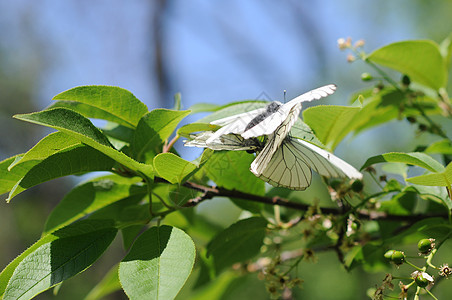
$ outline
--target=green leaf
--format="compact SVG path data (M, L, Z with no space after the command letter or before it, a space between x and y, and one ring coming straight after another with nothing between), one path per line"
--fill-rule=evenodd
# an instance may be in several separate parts
M405 191L407 192L402 192L395 195L391 200L387 201L381 202L381 210L386 212L390 214L399 215L409 215L413 214L414 207L415 207L418 196L417 192L409 191Z
M156 109L143 116L137 127L131 146L133 157L139 161L143 161L150 162L153 157L158 153L160 153L164 141L168 139L182 119L190 113L190 111L177 111L165 109Z
M443 40L440 45L440 51L442 56L443 56L447 70L450 66L452 55L452 32L448 37Z
M446 139L432 143L423 151L426 153L434 153L447 154L452 155L452 144L450 140Z
M322 148L325 148L325 146L318 138L315 134L313 130L304 122L299 118L295 121L295 122L290 131L290 136L304 140L316 145Z
M117 125L121 124L121 126L125 126L126 128L130 129L134 128L130 123L126 122L120 118L113 115L109 113L102 109L86 104L77 102L69 101L59 101L54 103L47 108L48 109L62 108L71 110L81 114L87 118L97 119L104 120L111 122Z
M212 121L226 117L245 112L252 111L252 110L264 107L270 103L266 101L242 101L238 102L231 103L221 107L213 113L197 121L197 123L209 123Z
M234 189L240 191L258 195L265 195L265 182L254 175L249 170L252 161L254 160L255 156L244 151L219 151L214 153L195 176L200 176L204 174L217 185L227 189ZM260 211L263 206L263 204L231 198L232 202L241 208L256 213Z
M188 177L197 169L196 165L188 161L187 161L172 153L162 153L157 155L154 159L154 167L157 172L159 176L174 184L175 183L181 183Z
M181 100L181 93L176 93L174 96L174 103L173 110L181 110L182 103Z
M219 151L213 153L202 169L202 170L206 172L209 178L214 181L217 185L229 189L233 189L254 194L264 195L265 191L265 186L264 182L252 174L249 170L252 161L254 160L255 156L244 151Z
M159 227L153 227L146 231L136 240L129 253L120 264L119 273L119 277L124 290L130 299L160 299L165 300L174 299L177 294L184 284L192 270L195 259L195 245L189 236L181 230L173 227L164 225Z
M10 165L21 159L24 155L17 155L6 159L0 162L0 194L6 193L10 191L17 183L35 164L34 162L20 165L21 166L17 167L10 171L8 170Z
M193 105L187 110L190 110L192 114L203 112L213 112L222 107L218 105L210 103L197 103Z
M135 130L131 129L127 127L110 122L109 121L106 125L101 128L102 132L107 136L114 139L125 142L125 143L129 143L132 141ZM111 143L111 138L110 141Z
M118 271L119 267L119 263L110 269L110 270L104 277L89 293L84 300L96 300L101 299L106 296L116 291L121 290L121 285L119 281Z
M446 85L447 79L447 69L443 58L440 52L438 45L432 41L428 40L418 40L416 41L406 41L393 43L376 50L367 56L368 60L396 70L409 76L412 80L420 83L437 90Z
M419 111L421 108L426 115L436 115L441 113L441 109L438 107L437 100L425 95L417 95L414 107L413 100L408 97L406 92L403 92L393 88L386 87L377 93L375 93L374 89L368 89L361 91L351 97L351 101L356 101L357 98L364 98L363 106L361 110L350 123L354 132L356 134L368 129L388 122L392 120L399 120L407 116L416 116L421 115Z
M415 223L408 227L403 231L397 234L393 234L385 241L389 244L399 243L404 238L411 236L415 236L418 241L419 236L422 236L426 238L434 238L438 240L442 240L445 236L446 238L451 231L450 223L448 225L448 221L442 218L436 217L438 218L429 218L421 220Z
M412 165L419 166L433 172L440 172L444 171L445 167L428 155L423 153L417 152L407 153L391 152L388 153L371 157L367 160L361 168L361 170L369 166L377 163L390 162L399 162Z
M8 265L0 274L0 299L4 293L9 280L13 274L14 271L21 261L25 258L31 253L44 244L48 243L58 238L52 235L48 235L43 237L27 249L21 254L12 261Z
M190 295L190 300L218 299L222 299L229 294L230 288L231 283L235 280L240 279L234 271L226 271L218 276L211 282L207 285L201 287L203 288L196 289L194 295Z
M77 186L68 193L54 209L49 216L46 222L43 235L47 234L56 230L113 203L125 198L135 195L140 195L144 196L147 192L146 186L137 186L136 183L141 182L141 178L137 177L131 178L126 178L116 175L112 175L95 179Z
M70 149L54 154L35 165L21 178L11 190L7 200L8 202L14 197L25 190L38 184L57 178L69 175L78 174L93 171L110 171L115 163L112 159L98 151L88 146L81 145L75 148Z
M2 299L21 299L14 294L27 289L26 293L27 297L23 295L24 299L29 299L38 293L49 288L45 283L46 280L53 280L55 275L61 275L61 268L43 278L38 283L40 271L43 275L49 266L48 264L50 258L51 267L58 267L53 263L57 263L59 259L68 258L72 250L65 253L60 253L62 247L67 246L79 251L80 255L73 255L72 260L68 262L67 269L64 265L60 267L66 268L68 276L73 272L71 271L81 267L84 253L85 255L85 262L94 257L93 252L100 253L104 251L101 248L93 249L89 246L82 248L83 244L89 243L89 238L92 238L94 248L99 245L109 234L112 241L116 233L112 228L113 222L107 220L97 221L85 220L61 229L54 233L44 236L10 263L0 274L0 296L5 297ZM45 250L49 248L56 250L53 254L61 257L53 259L52 255L49 257ZM45 289L40 291L36 291L34 287L41 287ZM23 278L16 274L30 271L25 275L22 274ZM86 237L85 241L77 241L81 237ZM42 260L35 259L38 255L42 255ZM77 239L74 246L72 236ZM33 285L32 287L25 285L29 283ZM67 270L72 265L73 270ZM34 277L27 276L32 273ZM36 280L34 285L31 280ZM16 284L21 287L16 289ZM34 291L32 296L30 291ZM16 283L12 284L13 280ZM96 242L96 235L98 238ZM7 297L8 292L10 296ZM63 241L57 242L62 239Z
M128 250L132 245L135 240L140 233L142 232L145 225L141 224L140 225L136 225L128 226L124 228L121 228L120 232L122 237L123 245L124 250L128 251Z
M452 163L449 163L449 164L445 169L443 172L437 173L418 176L407 179L406 181L415 184L429 186L441 186L450 187L452 184Z
M152 187L152 199L153 203L158 203L162 202L162 201L171 206L179 207L183 205L190 199L195 198L200 195L200 192L183 186L184 185L176 184L158 183L154 183Z
M149 223L152 218L150 214L149 203L143 201L143 194L136 194L112 203L92 213L89 217L89 219L96 220L108 220L112 219L115 220L115 227L122 228L138 224L143 225ZM162 205L153 205L153 212L160 212L162 208Z
M22 164L26 162L33 161L37 164L41 161L59 152L68 150L77 146L83 145L78 141L74 139L70 136L61 132L54 132L45 137L40 141L24 155L21 159L16 161L10 165L9 170L13 169L16 166Z
M214 257L214 264L218 274L225 268L237 262L242 262L250 259L256 256L260 251L266 232L267 222L264 218L256 217L241 220L235 223L217 235L207 246L207 255Z
M16 268L9 282L4 294L3 299L30 299L42 292L75 275L85 270L95 262L112 242L116 234L116 229L104 229L87 234L58 239L48 243L44 244L28 255Z
M61 108L58 108L34 113L18 115L14 116L15 118L37 124L53 128L63 132L69 135L83 143L88 145L100 151L128 168L145 174L148 176L153 176L153 169L152 165L142 164L134 160L123 153L118 151L112 147L107 138L85 117L73 111Z
M90 109L83 105L80 112L90 114L86 117L98 118L112 121L131 128L136 127L141 117L148 112L146 105L136 98L133 94L126 90L118 87L106 86L79 86L56 95L52 100L64 100L77 102L91 106L98 109ZM109 115L113 116L110 118L107 116Z
M184 137L189 138L191 133L193 133L203 131L213 131L220 127L219 126L206 123L190 123L192 124L188 124L181 127L177 130L177 134Z
M356 115L360 112L361 107L331 106L320 105L319 106L311 107L303 111L303 119L312 129L320 141L330 149L334 149L343 138L355 128L353 122Z

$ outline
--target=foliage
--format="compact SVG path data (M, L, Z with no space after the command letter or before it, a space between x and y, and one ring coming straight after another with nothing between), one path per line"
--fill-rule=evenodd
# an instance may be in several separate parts
M302 282L296 267L303 261L312 260L316 252L334 251L341 264L348 270L359 267L371 272L388 268L389 262L410 265L416 272L399 276L389 274L373 295L378 300L391 293L393 279L402 278L400 294L418 296L424 292L435 298L431 286L436 280L433 271L446 278L451 272L446 262L433 263L435 255L452 233L452 176L450 126L452 106L447 93L448 72L452 49L447 39L441 46L427 40L396 42L367 54L361 50L365 43L340 39L339 48L353 52L347 57L350 62L361 58L376 74L363 73L362 80L374 84L352 98L352 106L320 105L305 110L290 134L332 150L349 134L363 133L373 127L396 120L410 122L418 134L430 135L436 142L403 152L384 153L369 158L361 168L366 174L364 181L340 181L323 178L334 206L323 199L318 203L305 204L302 193L268 186L248 170L254 156L244 151L206 151L193 163L182 158L172 146L181 137L189 137L192 132L217 129L210 121L267 105L261 101L241 101L222 106L197 104L190 110L180 110L180 95L176 97L176 109L156 109L151 111L131 93L118 87L102 86L85 86L73 88L54 97L55 104L43 111L14 116L18 119L56 129L27 152L0 162L0 189L11 201L20 193L43 182L64 176L107 170L111 174L94 177L78 185L64 197L49 216L41 238L10 263L0 274L0 295L5 299L29 299L87 269L104 253L119 231L122 235L127 254L99 283L86 298L96 299L121 288L132 299L174 299L193 272L199 275L186 288L192 297L220 298L237 279L254 274L264 280L271 297L291 298ZM227 197L242 211L240 218L224 229L195 209L205 200ZM418 242L426 263L421 267L415 266L399 248ZM199 112L212 112L209 116L177 129L179 122L188 115ZM107 126L100 128L94 126L90 118L107 120ZM381 66L400 73L401 80L392 78ZM375 170L379 163L393 167Z

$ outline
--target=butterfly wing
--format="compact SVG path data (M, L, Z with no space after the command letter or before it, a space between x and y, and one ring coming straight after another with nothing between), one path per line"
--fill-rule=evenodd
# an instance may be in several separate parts
M297 151L293 151L292 147L289 147L285 141L272 153L266 147L272 144L274 139L270 139L267 144L252 163L250 169L255 175L267 182L276 187L284 187L296 190L304 190L310 185L312 177L312 173L311 169L302 158L299 158Z
M337 87L335 84L330 84L323 86L310 91L297 97L293 99L286 104L290 105L289 104L293 105L297 103L308 102L326 97L332 94L336 91Z
M311 169L323 176L344 178L361 179L363 175L353 167L344 161L330 153L314 145L302 140L286 138L276 150L271 157L260 158L260 154L267 155L272 153L264 153L265 147L252 163L251 170L255 175L274 186L280 187L284 187L296 190L304 190L311 184L312 174Z
M319 174L323 176L341 178L362 179L362 174L352 166L343 160L329 152L310 143L299 139L291 139L287 141L287 146L305 160L308 165Z
M255 138L246 140L241 137L240 135L232 134L223 135L219 137L208 143L207 144L207 140L215 133L211 131L206 131L201 133L190 136L191 140L187 141L188 140L184 141L184 146L193 147L209 148L213 150L231 150L238 151L242 150L259 151L263 148L260 141Z
M272 133L288 118L295 118L291 120L290 126L289 131L291 127L299 116L302 106L302 102L317 100L332 94L336 91L336 87L333 83L325 86L312 90L306 93L295 98L279 107L280 108L270 115L255 126L244 132L240 134L246 139L263 135L268 135Z
M235 115L220 119L210 122L210 124L222 126L221 128L216 131L210 137L207 141L207 143L211 143L222 135L233 133L234 134L241 134L245 129L248 124L257 116L265 112L266 108L264 107L247 112Z
M267 142L265 146L262 150L258 155L251 165L250 169L256 176L260 176L274 155L274 154L279 148L288 134L291 128L297 119L299 112L301 109L301 103L292 107L290 112L288 113L288 117L284 119L282 123L270 134Z

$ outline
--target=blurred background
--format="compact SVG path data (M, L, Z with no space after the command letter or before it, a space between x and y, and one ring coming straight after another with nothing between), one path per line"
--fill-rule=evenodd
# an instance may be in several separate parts
M51 104L52 96L75 86L97 84L120 86L132 92L151 109L159 107L172 108L174 94L181 91L183 108L201 102L224 104L237 100L263 98L269 100L283 100L283 91L287 89L287 100L323 84L336 83L339 90L322 103L348 105L352 94L369 85L360 81L360 74L369 70L362 62L346 63L346 54L337 49L337 39L350 36L354 40L365 39L367 52L392 42L410 39L431 39L439 43L452 29L452 1L440 0L360 1L356 0L280 1L136 0L123 1L115 0L65 0L1 0L0 6L0 160L26 151L47 133L47 129L12 119L12 115L40 110ZM10 204L4 203L5 195L0 196L0 265L1 269L39 237L46 217L53 207L74 184L74 179L66 178L40 185L19 196ZM362 299L366 289L382 279L381 274L372 278L364 276L359 269L347 274L338 264L334 269L326 264L331 260L328 256L300 275L305 281L303 294L305 299ZM366 135L348 139L338 147L336 153L359 168L369 156L389 151L411 151L415 135L406 123L398 122L396 126L372 129ZM85 295L106 270L97 266L71 280L61 289L58 297L78 299ZM324 278L348 276L351 282L330 283L333 294L326 295ZM97 264L109 266L117 261L117 255L123 255L119 245L115 253L105 255ZM176 147L184 158L193 159L200 153L177 144ZM124 295L116 293L109 299L123 299ZM201 117L194 115L183 122L192 122ZM39 298L52 298L50 291Z

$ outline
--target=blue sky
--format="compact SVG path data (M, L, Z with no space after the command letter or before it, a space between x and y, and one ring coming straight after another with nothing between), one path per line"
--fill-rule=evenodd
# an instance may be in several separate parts
M359 80L359 73L369 70L359 62L351 65L345 62L345 54L336 47L337 38L350 36L355 40L366 39L368 51L394 41L410 39L428 38L427 31L420 31L416 26L430 11L420 12L416 1L360 1L356 0L338 1L329 0L311 1L234 1L180 0L168 1L166 12L162 17L163 50L166 68L171 84L167 95L160 100L154 71L153 32L154 2L141 0L122 1L102 0L93 1L22 0L18 1L1 1L0 6L1 49L8 59L9 69L19 73L31 65L36 65L38 82L33 88L38 108L49 105L52 97L62 91L79 85L94 84L114 85L128 89L151 108L172 106L172 93L181 92L185 109L198 102L222 104L237 100L256 98L264 91L272 100L281 100L285 89L288 100L308 90L329 83L336 83L339 87L336 94L328 98L327 103L346 105L352 93L367 86ZM186 121L195 121L195 116Z

